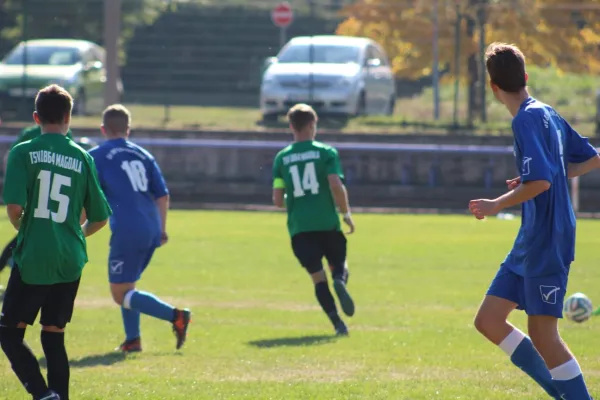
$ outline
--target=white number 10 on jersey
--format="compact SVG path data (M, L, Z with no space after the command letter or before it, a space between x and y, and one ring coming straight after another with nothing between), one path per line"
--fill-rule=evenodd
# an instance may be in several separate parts
M133 160L131 161L125 161L121 164L121 168L125 171L131 183L133 190L137 192L146 192L148 188L148 180L145 169L144 165L141 161L137 160Z
M304 167L302 179L300 178L300 174L298 165L292 165L289 169L292 178L293 186L293 197L301 197L305 195L308 190L312 194L318 194L319 190L319 183L316 175L316 171L315 167L314 162L307 162Z

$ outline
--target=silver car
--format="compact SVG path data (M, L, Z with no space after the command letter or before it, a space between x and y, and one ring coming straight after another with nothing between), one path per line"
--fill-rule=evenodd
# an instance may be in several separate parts
M378 44L366 38L337 36L295 37L286 44L264 73L260 96L260 106L264 121L273 120L287 112L290 107L297 103L306 103L312 105L320 115L327 115L345 117L360 115L385 114L389 115L393 113L396 98L395 83L387 56Z

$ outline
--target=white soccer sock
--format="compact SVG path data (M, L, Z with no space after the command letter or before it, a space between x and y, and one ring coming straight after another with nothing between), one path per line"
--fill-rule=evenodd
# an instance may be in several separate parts
M551 375L554 380L563 381L567 381L575 378L582 374L580 367L576 359L572 359L567 362L551 370L550 371Z
M131 309L131 298L136 291L135 289L129 291L124 295L123 304L122 303L123 308L127 309Z
M516 349L519 345L526 337L526 336L523 332L516 328L514 328L512 332L499 344L499 347L511 358Z

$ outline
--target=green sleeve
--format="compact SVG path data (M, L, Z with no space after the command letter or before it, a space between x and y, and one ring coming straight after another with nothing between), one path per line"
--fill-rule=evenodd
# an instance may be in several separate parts
M278 154L275 158L273 164L273 188L276 189L284 189L285 187L285 183L283 179L283 176L281 172L281 156Z
M91 157L86 157L88 174L86 193L84 203L84 207L86 211L87 217L90 222L98 222L103 221L110 217L112 211L101 188L98 177L94 161Z
M21 131L17 137L17 138L13 144L11 145L11 149L12 149L19 144L30 140L36 136L36 130L40 128L38 127L35 127L31 128L26 128ZM41 134L41 129L40 132Z
M16 204L25 207L27 202L27 168L26 161L27 153L22 152L20 147L17 147L10 151L8 159L3 191L3 199L5 204Z
M340 160L339 155L336 149L332 148L328 150L328 155L326 163L326 169L329 176L333 174L337 175L342 179L344 179L344 176Z

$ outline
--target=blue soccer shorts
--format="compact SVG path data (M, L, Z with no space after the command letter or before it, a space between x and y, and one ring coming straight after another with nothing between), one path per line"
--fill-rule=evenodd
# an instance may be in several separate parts
M494 296L508 300L517 304L517 309L524 310L529 316L541 315L562 318L563 304L566 292L568 279L568 271L540 277L524 277L515 273L503 264L488 289L487 295Z
M146 268L149 264L156 249L156 246L144 248L138 248L134 247L128 248L124 246L114 246L110 248L108 265L109 283L133 283L138 281Z

